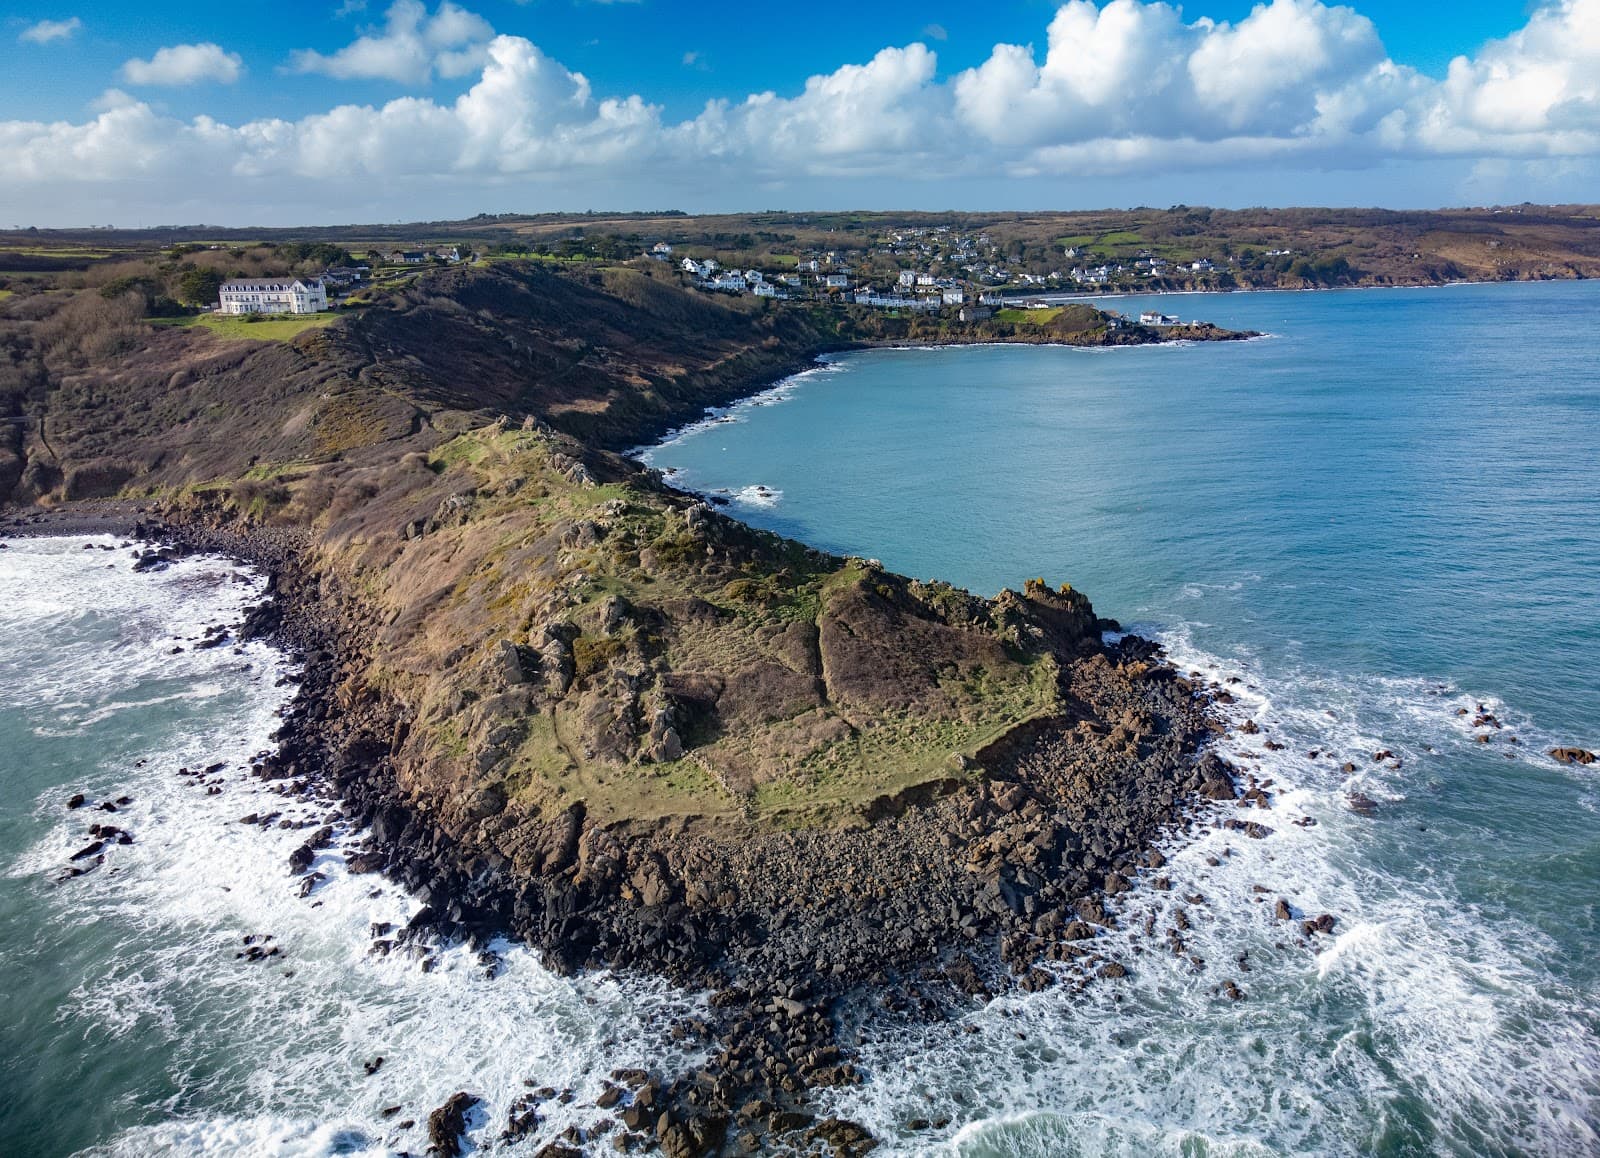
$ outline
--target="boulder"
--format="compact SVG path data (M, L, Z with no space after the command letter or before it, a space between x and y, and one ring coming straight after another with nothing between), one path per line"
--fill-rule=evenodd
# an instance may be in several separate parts
M1597 758L1594 752L1574 747L1560 747L1549 750L1549 754L1552 758L1561 763L1586 765L1593 764Z
M463 1153L462 1140L467 1128L466 1115L480 1100L477 1096L462 1091L454 1094L441 1106L430 1113L428 1120L429 1154L444 1158L459 1158Z

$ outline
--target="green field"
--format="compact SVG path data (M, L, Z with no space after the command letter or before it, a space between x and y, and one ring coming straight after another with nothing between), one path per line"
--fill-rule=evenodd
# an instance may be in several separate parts
M30 246L2 246L0 250L0 255L7 254L41 257L70 257L100 259L112 256L113 250L72 246L52 247Z
M1062 307L1045 309L1033 309L1005 308L995 311L994 320L1001 323L1028 325L1042 325L1052 321L1062 313Z
M262 317L253 321L251 315L233 315L207 314L171 319L152 319L152 324L205 329L222 338L233 340L278 341L287 340L308 329L323 327L332 323L339 316L333 312L315 314Z

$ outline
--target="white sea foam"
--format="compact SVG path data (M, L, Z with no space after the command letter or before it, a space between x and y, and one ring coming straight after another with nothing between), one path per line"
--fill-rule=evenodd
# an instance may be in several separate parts
M422 1151L428 1112L460 1088L485 1098L475 1136L482 1143L499 1135L511 1103L532 1085L574 1090L574 1102L541 1104L542 1124L518 1149L531 1153L568 1126L590 1125L601 1115L585 1108L615 1066L671 1067L697 1060L667 1033L674 1018L697 1011L699 999L659 983L601 975L566 980L543 969L531 952L502 942L491 946L497 977L469 946L374 954L372 923L404 924L418 901L379 877L349 875L345 858L360 839L327 803L281 796L247 773L248 757L265 749L287 695L284 659L262 643L170 654L172 643L198 623L226 622L260 595L260 580L218 559L187 559L161 574L135 575L125 552L115 570L86 576L70 542L40 539L0 553L0 620L8 639L54 640L30 668L51 699L15 683L0 695L71 733L115 717L136 733L151 710L176 714L154 749L132 745L67 788L50 790L37 803L47 834L5 865L9 876L53 877L84 842L90 821L112 821L135 835L133 844L108 846L101 868L41 893L53 921L85 932L114 930L117 952L91 967L57 1016L58 1029L93 1050L148 1049L155 1040L178 1092L169 1101L139 1106L131 1126L96 1149L97 1154L318 1155ZM41 580L76 585L75 598L131 625L114 663L61 626L62 607L37 598L26 609L4 596ZM309 829L240 823L242 815L276 813L293 824L334 823L335 837L312 866L326 878L304 899L286 863ZM63 810L60 798L74 786L98 799L132 796L115 814ZM263 963L243 960L244 937L267 934L282 953ZM227 766L205 781L177 773L220 761ZM384 1065L369 1077L363 1066L380 1055ZM151 685L188 691L146 695Z
M768 488L763 485L750 485L741 488L732 494L732 501L736 504L757 509L770 509L776 507L782 499L783 490Z
M886 1152L962 1155L1244 1155L1306 1153L1578 1154L1600 1148L1600 1002L1565 985L1547 966L1554 942L1527 921L1466 903L1444 863L1432 863L1423 878L1389 867L1410 861L1384 853L1415 838L1419 815L1400 802L1436 791L1452 760L1477 749L1454 709L1496 702L1427 680L1341 679L1324 673L1266 672L1247 650L1226 658L1201 652L1181 629L1163 636L1176 666L1224 684L1237 700L1227 712L1237 724L1254 719L1262 734L1231 733L1220 746L1236 767L1273 782L1271 810L1219 805L1215 817L1258 821L1274 829L1264 840L1205 824L1167 845L1169 893L1144 886L1118 899L1119 927L1097 939L1096 948L1130 967L1130 978L995 1000L953 1027L908 1025L883 1031L864 1045L868 1084L829 1098L828 1110L860 1119L887 1138ZM1334 936L1302 936L1298 921L1326 912L1338 917ZM1380 802L1376 816L1360 816L1348 807L1353 791ZM1166 940L1182 909L1184 952L1176 956ZM951 1122L944 1130L908 1131L910 1119ZM1277 898L1288 898L1295 920L1275 919ZM1247 995L1234 1003L1219 988L1230 979ZM1399 760L1371 760L1385 748Z
M789 401L806 385L822 377L848 372L848 364L823 354L816 365L785 378L770 387L727 406L707 408L702 418L671 431L657 443L634 448L627 452L629 456L646 465L655 465L663 452L722 426L746 422L752 411Z

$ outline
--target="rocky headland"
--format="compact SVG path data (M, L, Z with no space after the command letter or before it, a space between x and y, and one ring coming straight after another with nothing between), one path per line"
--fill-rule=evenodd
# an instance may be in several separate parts
M687 1155L791 1147L859 1154L873 1142L857 1125L813 1116L814 1091L867 1078L851 1062L852 1029L873 1016L935 1016L1013 986L1113 984L1129 967L1097 949L1097 931L1116 921L1102 901L1144 878L1163 888L1156 838L1190 822L1194 805L1238 796L1233 769L1205 751L1209 691L1174 672L1149 641L1114 635L1080 592L1034 580L990 600L820 552L736 522L615 452L804 366L821 351L918 335L853 331L851 317L713 301L629 269L573 273L511 265L434 274L356 317L285 343L226 343L201 334L154 330L118 339L114 357L53 312L7 333L14 375L0 401L19 420L0 466L0 493L17 508L0 533L63 531L91 518L148 540L147 567L183 551L221 551L253 562L271 577L271 598L236 630L275 638L304 657L304 677L274 752L252 770L287 794L325 797L368 842L349 867L403 881L423 905L408 927L375 931L373 952L418 952L445 939L487 943L504 931L538 949L553 968L646 971L711 994L708 1017L676 1028L706 1046L709 1061L694 1073L618 1073L594 1116L609 1145ZM1086 306L1039 340L1128 341ZM451 1153L472 1097L466 1090L429 1120L438 1153ZM511 1110L507 1133L535 1132L535 1098ZM579 1135L549 1143L551 1156L590 1144Z

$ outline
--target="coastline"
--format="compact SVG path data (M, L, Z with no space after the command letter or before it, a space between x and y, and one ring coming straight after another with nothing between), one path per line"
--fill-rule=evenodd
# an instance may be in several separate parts
M114 533L145 540L153 553L216 552L264 570L270 597L235 630L248 637L269 637L304 661L304 675L270 756L254 772L296 794L334 798L350 823L371 833L351 871L383 871L425 903L396 941L484 943L503 933L535 948L557 972L610 968L665 977L681 988L709 992L712 1014L697 1030L715 1061L702 1073L649 1075L621 1116L625 1127L654 1137L670 1153L713 1153L739 1135L826 1143L841 1153L863 1153L872 1141L857 1125L812 1118L810 1092L864 1081L850 1059L863 1026L887 1015L943 1019L1001 992L1114 983L1129 967L1096 949L1097 931L1116 922L1104 903L1164 863L1154 846L1191 826L1208 801L1236 798L1235 772L1203 749L1218 727L1208 712L1209 693L1173 672L1153 644L1130 637L1104 643L1088 601L1031 588L1027 597L1063 616L1062 678L1072 680L1072 711L1015 726L941 779L874 800L856 825L808 830L590 822L580 806L550 818L535 832L534 873L514 871L487 817L441 817L403 789L396 764L415 712L367 683L368 648L382 620L368 598L346 586L304 529L262 527L211 507L103 500L12 514L0 534ZM906 344L852 342L807 351L787 373L739 383L728 405L762 395L832 352ZM742 525L709 515L716 534L744 534ZM983 340L938 345L1038 344ZM1074 784L1097 785L1087 802Z
M384 871L427 904L398 940L486 942L504 932L533 947L559 972L608 967L666 976L683 989L710 991L714 1015L702 1029L720 1061L710 1089L693 1075L652 1075L653 1094L677 1128L667 1152L698 1153L694 1139L732 1128L777 1137L818 1130L845 1154L870 1143L858 1126L809 1118L807 1090L862 1082L840 1028L890 1014L945 1018L1006 989L1114 982L1128 967L1094 951L1095 929L1113 921L1102 902L1163 862L1153 846L1193 823L1195 803L1237 794L1227 766L1197 757L1211 726L1201 695L1160 663L1155 646L1130 637L1085 658L1110 716L1120 704L1122 721L1097 737L1089 720L1040 721L985 755L986 778L954 777L931 794L886 802L869 830L769 834L733 873L737 902L710 914L646 893L631 901L596 895L556 873L534 883L483 875L479 853L439 843L440 830L397 791L389 739L405 722L396 705L351 703L342 692L361 664L362 613L352 597L306 569L304 537L174 517L148 504L102 504L88 510L58 510L3 528L5 534L120 533L141 538L155 550L224 554L267 572L269 599L235 629L245 637L267 636L303 661L304 673L271 755L254 772L297 795L332 797L353 825L369 827L368 851L353 860L352 871ZM843 861L871 875L905 874L955 841L984 851L887 905L839 896L782 912L778 934L738 948L741 961L731 967L725 953L752 919L767 920L785 893L824 892ZM1120 827L1100 827L1081 814L1074 826L1049 806L1049 783L1086 756L1122 765ZM673 844L696 844L703 855L721 844L672 832L614 833L668 855ZM1159 738L1133 731L1155 704L1173 740L1142 761L1136 749ZM1058 835L1041 859L1036 826L1051 816ZM1062 757L1062 769L1040 763L1041 737ZM968 898L958 921L948 909L950 889Z

